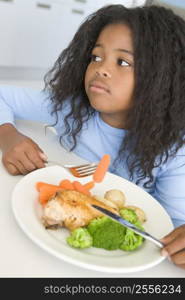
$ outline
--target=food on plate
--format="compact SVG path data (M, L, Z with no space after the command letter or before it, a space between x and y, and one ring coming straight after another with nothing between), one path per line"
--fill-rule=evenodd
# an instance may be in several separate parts
M59 188L59 186L57 185L50 184L43 182L37 182L36 184L36 188L39 193L41 189L41 188L45 187L50 188Z
M89 190L88 190L78 181L73 181L73 185L75 190L80 192L86 195L90 196L90 194Z
M101 197L97 195L93 196L99 201L100 201L109 206L117 210L118 212L118 208L117 205L112 202L108 200L103 197Z
M48 186L44 185L46 186L42 186L39 191L39 200L40 204L45 205L51 197L55 194L57 193L55 192L62 190L62 188L58 186L46 185Z
M98 217L104 215L90 205L93 204L98 205L111 211L112 212L117 213L117 211L101 202L91 196L85 195L77 191L62 190L57 192L55 196L51 197L49 201L45 205L43 208L43 217L42 217L44 225L47 227L50 225L56 225L63 226L71 230L88 225L91 220Z
M87 191L88 191L87 187L92 188L93 184L89 182L87 186L75 184L72 181L72 187L82 191L64 189L59 185L54 185L41 183L37 183L36 187L39 192L39 201L43 204L43 212L42 221L45 228L50 228L55 229L59 227L64 227L69 229L71 233L66 240L71 247L82 249L91 247L91 246L108 250L113 250L120 249L126 251L131 251L136 249L143 243L144 239L140 236L117 222L111 219L92 207L91 205L94 204L107 209L112 212L117 214L129 221L139 228L142 228L141 223L146 220L146 216L142 210L136 206L122 206L120 202L118 206L118 202L122 199L122 204L125 197L119 197L121 191L117 190L109 190L104 194L116 196L113 201L111 201L99 196L92 196L84 193L83 187ZM41 195L43 198L43 191L46 191L47 200L40 200ZM63 180L63 183L69 184L69 182ZM50 199L47 198L50 193Z
M66 190L75 190L80 192L86 195L91 195L90 192L90 188L91 190L94 186L94 182L89 182L83 185L79 182L75 181L71 182L71 181L67 179L63 179L58 185L49 184L44 182L37 182L36 184L36 188L39 193L39 200L40 204L44 205L49 201L51 197L55 195L57 191Z
M132 251L136 249L143 244L144 238L136 233L130 229L123 226L117 222L106 216L98 217L91 220L88 225L85 226L89 232L92 237L92 247L102 248L108 250L113 250L120 249L126 251ZM124 207L120 209L118 214L125 219L140 229L144 230L138 217L135 211L137 207L134 205L135 210L129 207ZM70 244L70 246L78 248L78 243L75 243L75 239L73 235L73 230L70 236L73 236L73 244ZM105 199L100 197L99 196L99 200L105 203Z
M59 186L64 189L74 190L75 189L72 182L71 181L67 179L62 179L64 180L60 181Z
M68 179L64 179L59 182L59 185L54 185L43 182L37 182L36 184L36 188L38 192L39 190L39 200L42 205L44 205L49 201L51 197L55 195L57 191L64 190L71 190L69 191L75 190L79 192L89 196L91 195L90 190L94 187L95 183L100 182L102 181L108 169L110 162L110 155L106 154L105 154L100 161L93 176L93 181L91 181L83 185L78 181L74 181L72 182Z
M137 216L139 221L142 223L144 223L147 219L145 212L140 208L136 206L132 205L127 205L129 206L125 206L125 208L130 209L135 212Z
M124 194L121 190L115 189L111 189L113 190L109 190L105 193L104 198L107 199L107 200L112 202L117 205L118 209L120 209L125 206L124 205L126 200L126 198Z
M55 185L43 182L36 182L36 188L39 194L39 201L43 208L42 222L46 229L56 229L59 227L64 227L70 230L70 234L65 241L72 247L82 249L92 247L90 246L101 248L108 250L113 250L120 249L126 251L131 251L136 249L143 243L144 239L134 232L108 217L104 215L92 206L93 204L106 209L124 218L139 228L143 229L141 225L146 219L144 211L136 206L125 206L126 197L122 191L117 189L113 189L106 191L103 197L96 195L91 195L90 190L94 188L95 183L100 183L103 179L108 169L110 162L110 157L107 153L101 160L93 176L93 180L84 184L79 181L71 181L67 179L62 179L57 186Z
M111 159L110 160L110 155L106 154L105 154L100 161L96 169L96 170L93 175L93 181L97 183L98 183L102 182L109 167Z
M122 208L119 212L121 217L132 223L134 223L138 221L138 217L135 211L129 208L123 207L125 208Z
M107 250L115 250L120 249L126 251L132 251L138 248L143 243L144 239L143 237L137 234L131 230L123 226L117 222L106 216L102 216L95 219L91 220L87 227L86 227L88 231L92 238L92 243L89 247L93 246L93 247L106 249ZM75 243L75 238L72 231L70 236L73 241L73 245L71 242L70 246L80 248L78 241ZM137 227L144 230L137 218L133 224ZM132 219L127 218L130 223Z
M86 182L88 183L84 184L84 187L88 190L92 190L90 189L94 188L95 184L94 181L89 181L91 182Z
M78 181L75 181L71 182L71 181L67 179L62 179L64 180L60 181L59 186L63 188L64 189L71 190L75 190L83 193L87 195L90 195L90 188L91 190L94 186L94 182L91 182L93 181L87 183L83 185Z
M74 230L68 238L67 236L67 243L71 246L73 247L82 249L91 247L93 245L93 241L92 237L86 228L78 228Z
M136 249L140 246L142 245L144 239L143 238L143 237L137 234L130 229L128 228L126 228L126 232L125 234L123 243L120 245L120 249L126 251L132 251ZM135 226L143 230L144 230L140 225L139 223L135 223Z
M93 241L93 246L98 248L102 248L108 250L114 250L119 249L121 245L124 241L125 233L126 228L117 222L113 220L106 216L105 216L97 218L91 221L87 227L88 230L92 237Z

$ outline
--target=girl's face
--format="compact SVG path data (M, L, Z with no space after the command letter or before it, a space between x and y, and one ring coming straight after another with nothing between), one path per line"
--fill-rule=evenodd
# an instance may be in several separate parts
M91 61L87 68L85 76L85 89L91 105L95 110L99 111L103 119L107 120L107 123L111 123L113 119L118 121L109 124L118 127L122 127L124 123L124 118L125 114L132 106L132 97L134 86L134 69L132 37L130 28L123 24L110 24L104 28L100 34L92 51Z

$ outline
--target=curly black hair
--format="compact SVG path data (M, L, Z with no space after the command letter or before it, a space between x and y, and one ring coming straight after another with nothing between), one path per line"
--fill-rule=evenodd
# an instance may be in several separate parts
M110 5L102 8L92 14L82 23L68 47L64 49L52 68L45 76L45 89L51 91L51 99L54 104L53 114L62 109L63 104L69 96L72 100L71 110L65 118L65 134L73 137L73 143L72 151L76 145L76 136L80 131L85 118L86 122L94 113L94 109L90 105L84 86L84 76L91 57L91 52L100 33L105 26L109 24L126 24L131 30L133 36L134 56L134 69L135 83L133 97L134 105L129 115L128 121L130 125L129 129L118 154L119 159L129 151L129 155L127 159L131 178L136 170L138 173L138 179L137 183L144 178L148 178L145 187L151 184L154 180L152 170L168 160L169 156L174 156L180 148L184 145L185 127L185 21L171 10L163 7L154 5L141 7L127 8L121 5ZM73 125L69 125L69 119L72 115L74 119Z

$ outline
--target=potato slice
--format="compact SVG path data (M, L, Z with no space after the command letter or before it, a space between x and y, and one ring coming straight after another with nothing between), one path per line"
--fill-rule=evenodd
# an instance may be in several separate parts
M132 205L129 205L124 207L127 208L134 210L137 216L139 221L142 223L143 223L147 220L145 212L140 208L136 206Z
M114 208L117 212L118 210L118 208L116 204L102 197L98 196L94 196L94 198L97 198L95 199L103 203L108 206Z
M124 205L126 200L126 198L124 194L121 190L115 189L111 189L113 190L109 190L105 193L104 198L109 201L110 201L115 204L116 204L117 208L120 209L125 206Z

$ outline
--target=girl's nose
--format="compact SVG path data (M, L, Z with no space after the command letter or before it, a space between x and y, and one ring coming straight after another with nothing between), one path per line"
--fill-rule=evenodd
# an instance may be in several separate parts
M103 77L106 77L111 78L111 75L109 71L105 70L105 68L98 68L96 71L96 75Z

